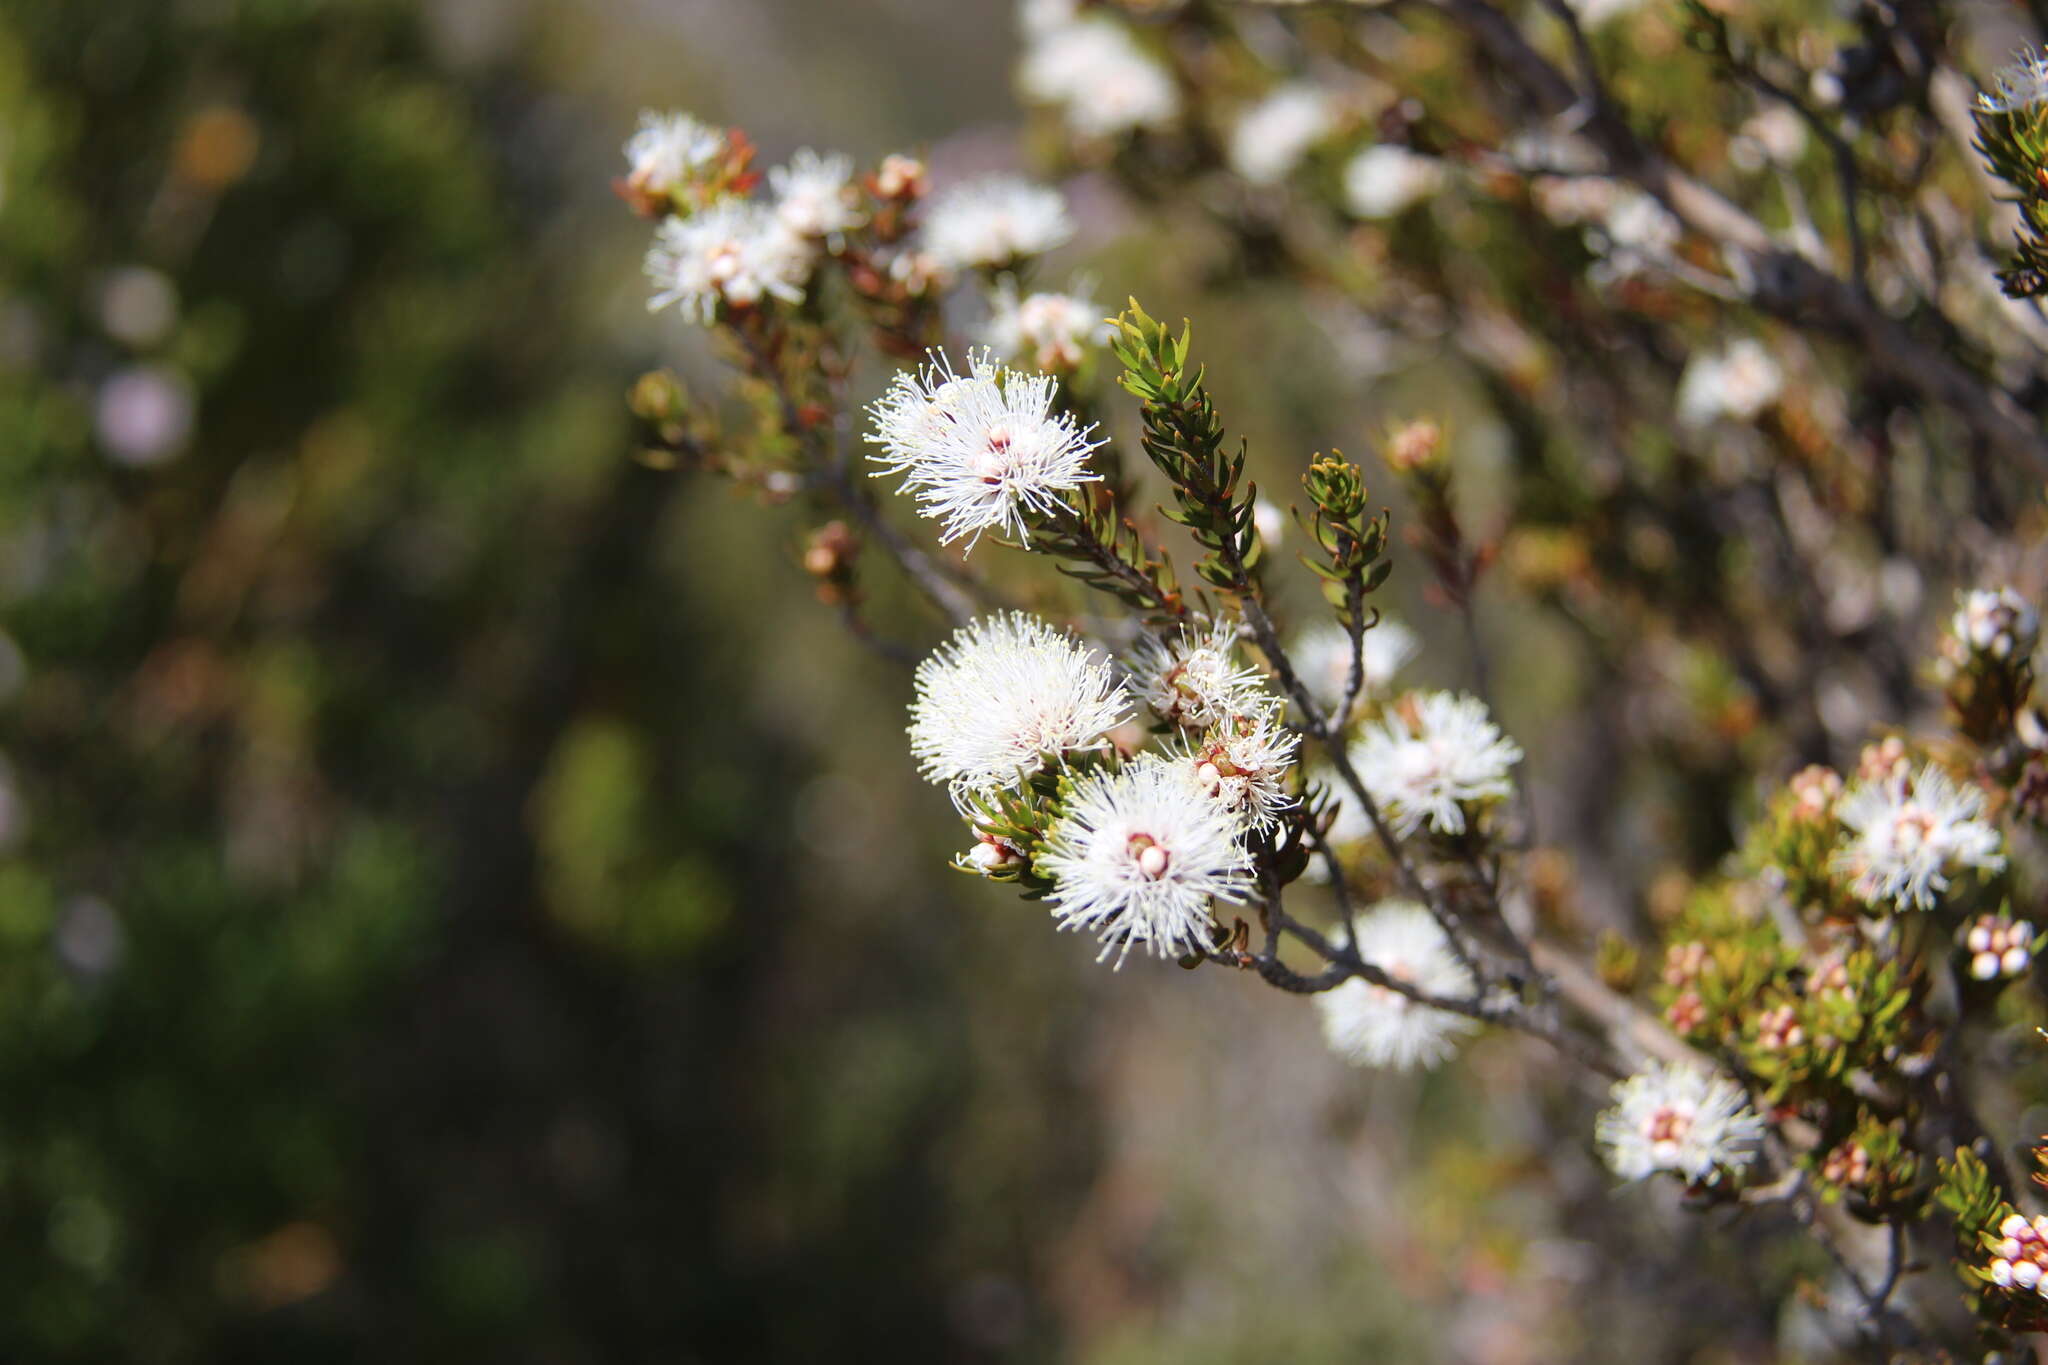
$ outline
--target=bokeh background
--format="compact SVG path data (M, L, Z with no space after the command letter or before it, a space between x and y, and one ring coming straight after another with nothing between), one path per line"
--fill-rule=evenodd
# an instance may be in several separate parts
M993 0L0 0L0 1270L0 1359L11 1361L1287 1361L1763 1358L1782 1329L1764 1307L1803 1265L1758 1262L1718 1218L1676 1223L1656 1197L1618 1197L1584 1140L1592 1097L1557 1086L1540 1046L1489 1037L1454 1072L1424 1080L1349 1072L1322 1051L1308 1005L1236 978L1134 960L1114 975L1032 908L944 869L957 827L901 746L908 676L850 641L797 568L803 524L637 459L625 389L657 363L717 391L702 337L644 310L644 226L608 190L638 108L679 106L748 130L772 162L799 145L928 152L941 171L1031 164L1010 84L1011 17ZM1432 395L1376 381L1371 328L1203 273L1204 254L1086 178L1070 185L1085 231L1062 263L1198 323L1228 413L1285 485L1310 450L1350 443ZM1537 621L1501 622L1509 720L1562 785L1616 785L1605 718L1545 723L1571 689ZM1455 638L1404 569L1391 592L1426 638ZM939 625L884 591L877 615L923 647Z

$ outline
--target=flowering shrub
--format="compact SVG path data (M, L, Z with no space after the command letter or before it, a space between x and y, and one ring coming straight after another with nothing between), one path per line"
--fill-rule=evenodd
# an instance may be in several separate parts
M1422 6L1039 3L1024 5L1020 88L1057 123L1064 153L1173 225L1203 224L1217 244L1477 395L1464 425L1499 445L1496 528L1474 535L1473 448L1445 414L1388 429L1377 455L1406 507L1399 521L1369 493L1367 466L1332 452L1293 461L1292 523L1259 492L1248 443L1230 435L1193 328L1160 323L1134 300L1106 319L1083 284L1036 289L1040 259L1084 231L1059 189L1010 175L946 183L904 153L857 177L847 158L806 151L761 178L744 135L654 114L628 144L622 197L657 224L646 264L654 304L712 329L738 373L747 415L735 424L657 373L633 397L660 460L720 472L816 518L803 565L863 640L913 660L865 614L871 544L953 629L909 680L910 754L965 823L961 871L1011 887L1121 970L1136 951L1313 997L1332 1051L1359 1067L1434 1068L1487 1028L1536 1036L1611 1097L1579 1130L1622 1182L1667 1178L1694 1204L1779 1219L1826 1249L1847 1331L1884 1353L1982 1350L2041 1324L2042 1235L1983 1116L1974 1043L2037 1016L2038 829L2048 817L2048 726L2033 705L2044 341L2037 315L2002 300L2042 294L2048 59L2025 55L1971 102L1947 37L1902 12L1869 8L1827 57L1813 27L1726 8L1438 0ZM1595 934L1569 873L1595 822L1581 810L1558 836L1529 754L1500 724L1477 594L1491 584L1583 632L1622 722L1674 752L1680 776L1747 829L1709 869L1630 862L1641 915ZM1470 692L1397 689L1418 640L1378 605L1396 565L1421 575L1467 641ZM2020 216L2008 266L1980 228L1994 207L1972 176L2004 182ZM1017 552L1034 556L1093 594L984 567ZM1671 54L1682 95L1627 63L1632 43ZM1941 1298L1931 1248L1956 1265L1968 1302ZM1954 588L1956 609L1937 637L1922 606ZM1318 620L1293 611L1304 582L1320 590ZM1949 714L1938 724L1916 704L1938 687Z

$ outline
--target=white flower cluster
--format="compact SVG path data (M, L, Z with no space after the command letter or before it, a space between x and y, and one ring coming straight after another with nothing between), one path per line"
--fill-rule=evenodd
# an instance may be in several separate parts
M1849 833L1848 841L1833 855L1836 869L1850 877L1853 894L1872 907L1931 910L1950 885L1950 875L1965 869L1997 873L2005 864L1998 832L1981 817L1985 806L1981 792L1960 785L1931 763L1914 776L1900 773L1859 781L1839 800L1835 812Z
M1110 662L1044 622L1017 613L980 620L961 631L918 669L910 726L911 748L927 778L950 785L963 811L1042 772L1068 773L1029 870L1052 885L1046 897L1061 928L1087 929L1122 960L1135 944L1166 958L1212 947L1211 900L1241 901L1251 883L1250 835L1273 827L1294 799L1284 784L1300 738L1283 724L1279 702L1230 655L1235 627L1226 622L1199 627L1172 644L1147 643L1134 676L1148 697L1165 697L1158 670L1184 670L1192 657L1199 679L1197 708L1214 722L1110 766L1072 761L1086 752L1110 748L1109 732L1123 723L1134 701ZM1025 847L977 824L977 841L961 865L987 873L1001 873L1026 861Z
M1509 770L1524 757L1519 746L1500 731L1479 699L1445 692L1409 694L1366 728L1348 756L1369 793L1381 807L1395 832L1404 837L1424 827L1444 836L1464 833L1471 812L1512 794Z
M752 309L773 300L800 304L817 268L821 248L839 249L845 232L865 222L848 157L803 149L767 176L773 198L758 200L720 191L721 179L712 173L729 148L726 135L683 113L646 114L624 149L631 168L626 182L637 197L665 212L643 265L653 288L650 311L674 305L686 319L706 326L718 320L722 309ZM711 198L698 207L692 189Z
M2011 63L1994 74L1994 92L1979 93L1978 105L1987 112L2012 115L2048 101L2048 49L2034 52L2023 52Z
M1059 247L1072 237L1075 227L1063 196L1056 190L1015 176L996 175L960 183L936 195L926 208L922 234L924 252L942 270L1006 268Z
M1065 293L1045 291L1022 295L1014 278L1005 275L991 296L991 315L984 334L987 343L997 356L1047 372L1070 371L1080 365L1088 348L1106 343L1112 330L1100 306L1080 290Z
M1393 218L1443 187L1446 177L1443 162L1397 145L1380 143L1360 151L1347 163L1342 177L1345 206L1354 217L1370 220Z
M1290 176L1310 150L1334 132L1337 121L1334 103L1329 94L1313 83L1301 82L1277 87L1240 116L1231 131L1227 147L1228 160L1235 173L1254 186L1276 185Z
M1181 100L1170 72L1136 42L1126 27L1106 16L1042 20L1035 25L1019 70L1019 84L1028 99L1059 108L1067 125L1083 137L1110 139L1169 124L1180 114Z
M1474 1019L1424 1004L1393 989L1355 977L1315 998L1326 1040L1332 1049L1356 1065L1407 1070L1437 1066L1453 1054L1462 1038L1478 1028ZM1358 921L1355 945L1362 961L1427 995L1448 999L1469 999L1475 986L1470 972L1459 962L1438 922L1425 907L1406 901L1384 902ZM1340 934L1339 945L1351 940Z
M1017 612L977 619L959 631L917 668L909 731L911 749L927 779L948 784L958 799L1018 785L1051 758L1106 747L1106 734L1124 721L1132 705L1111 661L1041 620Z
M1972 590L1958 594L1958 608L1953 617L1952 630L1957 639L1971 651L2001 661L2030 659L2039 641L2039 617L2037 611L2009 586L1992 590Z
M1741 339L1722 352L1696 355L1685 368L1677 395L1679 421L1686 426L1701 426L1723 417L1739 423L1752 422L1778 398L1783 388L1783 373L1764 346L1753 338Z
M940 519L942 544L967 536L970 546L985 531L1028 540L1028 515L1053 509L1059 494L1099 478L1088 469L1089 455L1101 444L1068 413L1053 411L1058 382L1049 376L1024 374L998 365L985 352L971 355L968 373L956 374L947 358L937 353L918 374L898 373L886 395L871 406L872 428L867 440L880 448L869 457L882 467L875 473L902 475L902 491L914 492L924 516Z
M1661 1064L1618 1082L1612 1089L1613 1106L1599 1115L1595 1132L1611 1170L1626 1180L1639 1180L1659 1171L1673 1172L1693 1184L1711 1185L1752 1163L1764 1133L1764 1122L1749 1106L1743 1089L1731 1078L1688 1064Z

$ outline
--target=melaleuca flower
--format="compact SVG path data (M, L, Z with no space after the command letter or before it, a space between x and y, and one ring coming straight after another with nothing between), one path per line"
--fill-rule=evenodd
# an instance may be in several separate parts
M1071 239L1075 228L1060 191L1013 176L993 176L963 183L932 197L922 231L926 250L945 269L1003 268L1051 250Z
M1510 795L1509 769L1522 758L1522 749L1497 728L1479 699L1443 692L1408 695L1365 731L1349 755L1368 792L1380 806L1396 833L1405 836L1426 825L1439 834L1460 834L1467 828L1467 809Z
M1296 638L1289 652L1299 678L1325 712L1335 717L1350 684L1352 652L1348 631L1340 625L1328 624L1309 629ZM1362 671L1361 700L1384 697L1397 674L1419 651L1419 641L1413 631L1392 618L1385 618L1363 635L1360 656Z
M1274 185L1286 179L1313 147L1331 134L1336 125L1336 114L1331 96L1313 83L1301 82L1278 87L1241 115L1230 133L1227 151L1231 168L1241 177L1254 185Z
M1095 17L1047 26L1031 40L1019 69L1019 83L1027 99L1059 107L1068 126L1083 137L1110 138L1171 123L1180 113L1180 96L1169 72L1134 40L1125 26L1107 18Z
M1927 910L1935 908L1940 894L1948 888L1950 873L1968 868L1994 873L2004 867L1998 832L1981 818L1984 806L1981 792L1958 784L1931 763L1909 781L1901 777L1859 782L1838 802L1836 813L1851 837L1834 855L1834 868L1851 878L1851 891L1868 905Z
M1112 330L1100 306L1082 292L1059 293L1043 291L1021 296L1015 280L1005 275L991 296L992 313L983 336L997 356L1043 371L1068 371L1080 365L1087 347L1105 344Z
M1745 337L1721 353L1695 355L1684 372L1678 391L1678 414L1681 424L1698 426L1723 416L1737 422L1751 422L1777 399L1783 388L1782 372L1761 343Z
M854 167L850 158L842 154L821 155L807 147L796 152L786 166L770 169L769 184L776 197L775 214L782 226L797 239L828 241L836 249L841 243L845 232L865 222L852 181Z
M1979 93L1978 104L1986 112L1997 114L2014 114L2048 102L2048 48L2038 52L2021 52L2016 60L1993 75L1994 92Z
M1365 149L1352 158L1343 171L1344 205L1353 216L1364 219L1392 218L1439 189L1446 176L1441 162L1397 145L1379 144Z
M1250 889L1250 860L1238 837L1239 823L1168 762L1149 755L1114 773L1094 773L1077 780L1033 865L1035 871L1056 883L1047 897L1061 928L1093 932L1103 944L1103 958L1115 949L1119 964L1134 945L1143 944L1157 957L1176 957L1199 951L1212 941L1211 900L1241 901Z
M790 303L801 302L814 260L804 243L785 231L769 208L744 200L725 200L684 219L671 218L662 222L644 267L656 290L648 306L655 311L673 302L687 319L707 325L715 320L721 304L750 308L769 296Z
M1235 716L1260 713L1277 705L1277 699L1267 692L1259 669L1241 664L1236 654L1237 624L1232 618L1218 618L1205 624L1183 625L1175 637L1141 636L1133 647L1132 674L1141 700L1166 723L1203 731Z
M1436 1067L1454 1053L1461 1039L1478 1028L1474 1019L1420 1003L1390 988L1356 978L1314 997L1328 1045L1352 1064L1405 1070ZM1440 925L1426 908L1406 901L1385 902L1358 920L1356 945L1361 960L1428 995L1449 999L1469 999L1474 989L1473 977L1457 958Z
M1613 1106L1598 1117L1595 1132L1611 1170L1626 1180L1638 1180L1658 1171L1671 1171L1693 1184L1711 1185L1753 1163L1764 1132L1763 1120L1749 1107L1743 1088L1726 1076L1687 1064L1661 1064L1616 1083L1612 1090Z
M1999 660L2026 660L2032 655L2039 639L2039 614L2009 586L1994 590L1974 590L1958 594L1958 608L1952 619L1952 629L1956 638L1970 651Z
M686 113L642 111L638 129L623 148L630 167L626 183L637 195L653 200L667 200L689 187L698 174L712 166L728 148L725 134Z
M946 357L937 353L918 375L898 373L888 393L870 407L874 425L867 439L882 449L869 457L883 467L876 474L901 474L903 491L914 492L923 515L941 520L941 543L968 536L970 546L986 530L1028 541L1027 513L1053 509L1060 493L1100 477L1087 470L1089 454L1100 444L1068 414L1052 411L1058 383L1047 375L1029 375L997 366L986 353L970 356L970 372L956 375Z
M927 780L951 785L957 798L1012 786L1058 756L1106 747L1105 734L1122 722L1132 706L1111 661L1048 623L1020 612L979 618L957 632L917 667L909 730L911 750Z
M1300 736L1284 725L1276 707L1262 712L1239 714L1219 722L1186 751L1169 755L1189 773L1197 787L1250 829L1269 830L1278 826L1278 814L1294 805L1294 799L1285 789L1283 780L1294 762Z

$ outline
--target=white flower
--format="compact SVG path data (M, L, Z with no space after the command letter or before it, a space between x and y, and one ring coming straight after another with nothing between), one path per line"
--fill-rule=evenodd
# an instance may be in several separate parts
M1797 112L1790 107L1774 104L1745 121L1729 146L1730 161L1739 169L1754 172L1769 164L1789 167L1795 164L1804 153L1808 137L1806 124Z
M1119 964L1134 944L1144 944L1157 957L1174 957L1201 950L1211 939L1210 900L1241 901L1250 888L1250 859L1238 840L1238 823L1166 762L1150 755L1115 773L1094 773L1077 781L1035 862L1035 870L1055 881L1047 899L1061 928L1093 932L1103 944L1103 958L1116 949Z
M1957 639L1970 650L1999 660L2031 658L2039 639L2039 619L2037 611L2008 586L1993 590L1973 590L1958 594L1958 608L1952 619L1952 629Z
M1139 696L1163 721L1189 729L1204 730L1236 716L1260 714L1277 706L1277 699L1266 691L1260 670L1240 663L1236 654L1237 624L1232 618L1218 618L1207 623L1184 624L1176 637L1141 636L1133 647L1132 671Z
M1718 354L1696 354L1686 367L1677 394L1679 422L1691 426L1704 425L1722 416L1743 423L1750 422L1776 401L1783 388L1782 372L1763 345L1754 339L1744 338Z
M638 129L623 147L630 167L626 182L635 190L646 195L665 198L686 187L693 178L723 155L727 146L725 134L686 113L674 112L663 114L643 110Z
M1582 234L1588 249L1603 256L1590 272L1597 283L1627 277L1668 259L1683 236L1683 224L1654 198L1640 189L1617 187L1596 191L1595 186L1604 182L1588 181L1579 190L1608 202L1597 223Z
M1330 95L1313 83L1299 82L1277 88L1240 116L1228 139L1228 159L1234 171L1246 181L1261 186L1277 184L1289 176L1309 150L1333 132L1337 119Z
M843 154L821 155L807 147L794 153L788 165L770 170L769 185L777 197L775 215L786 231L801 239L830 241L836 249L845 232L864 223L852 182L853 162Z
M869 408L874 422L868 440L883 449L869 456L883 467L876 474L902 474L902 491L914 491L924 516L942 519L941 543L969 536L969 547L986 530L1028 541L1026 517L1030 509L1049 510L1058 504L1057 494L1099 478L1087 469L1088 456L1100 444L1071 415L1052 411L1058 381L996 366L986 353L970 356L970 373L958 376L944 356L935 352L933 360L919 374L898 373L888 393Z
M1325 712L1334 716L1349 687L1352 653L1349 634L1341 624L1323 624L1301 633L1289 649L1298 676ZM1396 620L1384 618L1363 636L1360 657L1362 668L1361 700L1384 697L1398 672L1419 652L1420 644L1414 632Z
M1215 725L1192 748L1168 754L1203 792L1247 827L1266 831L1278 827L1278 814L1296 803L1284 787L1285 776L1294 761L1301 737L1285 726L1276 707L1265 712L1236 715Z
M1363 219L1392 218L1441 187L1446 175L1441 162L1393 144L1380 144L1365 149L1352 158L1343 172L1343 188L1346 207L1353 216Z
M1612 1088L1613 1107L1600 1114L1595 1132L1609 1166L1625 1180L1639 1180L1659 1170L1671 1171L1696 1184L1717 1184L1725 1172L1738 1171L1752 1162L1764 1133L1764 1122L1749 1108L1744 1090L1729 1077L1686 1064L1660 1064L1619 1082Z
M992 176L960 184L935 196L928 207L923 232L926 252L941 266L950 269L1006 266L1024 258L1040 255L1070 240L1075 228L1060 191L1013 176Z
M1079 0L1020 0L1018 11L1019 28L1027 37L1045 34L1076 21L1079 16Z
M801 302L814 259L805 244L785 231L769 208L745 200L725 200L686 219L670 218L662 222L645 260L646 273L657 289L648 306L655 311L673 302L687 319L707 325L714 321L721 302L737 307L755 306L768 296L792 303Z
M1048 623L1020 612L979 618L957 632L918 666L908 729L911 749L926 779L952 785L957 799L1013 785L1041 766L1046 757L1105 747L1105 734L1122 722L1132 705L1110 661Z
M991 297L992 313L984 333L988 344L998 356L1044 371L1070 370L1079 365L1088 346L1106 343L1112 330L1100 306L1082 292L1037 292L1021 297L1014 278L1004 276Z
M1909 781L1903 775L1859 782L1837 803L1836 813L1851 836L1834 854L1834 867L1852 878L1852 893L1869 905L1928 910L1936 906L1939 894L1949 887L1949 873L1966 867L1994 873L2005 866L1997 831L1981 819L1984 798L1977 789L1960 786L1931 763Z
M1405 1070L1434 1068L1454 1053L1461 1038L1478 1029L1476 1020L1417 1002L1395 990L1356 978L1314 997L1328 1046L1355 1065ZM1405 901L1385 902L1358 920L1356 945L1361 959L1395 979L1438 998L1467 999L1475 989L1471 975L1456 957L1440 925L1425 907Z
M1394 705L1380 721L1368 726L1349 756L1363 783L1397 834L1405 836L1425 825L1440 834L1461 834L1467 826L1466 807L1507 797L1511 792L1508 770L1524 756L1516 743L1502 734L1479 699L1445 692L1413 694Z
M1180 112L1180 97L1169 72L1133 40L1127 29L1110 19L1099 17L1046 26L1032 37L1020 67L1019 83L1028 99L1060 107L1067 125L1084 137L1113 138L1145 128L1168 125Z
M2013 114L2048 101L2048 49L2036 52L2021 52L2012 63L2001 69L1994 77L1995 93L1979 93L1978 104L1984 110L1992 113Z

